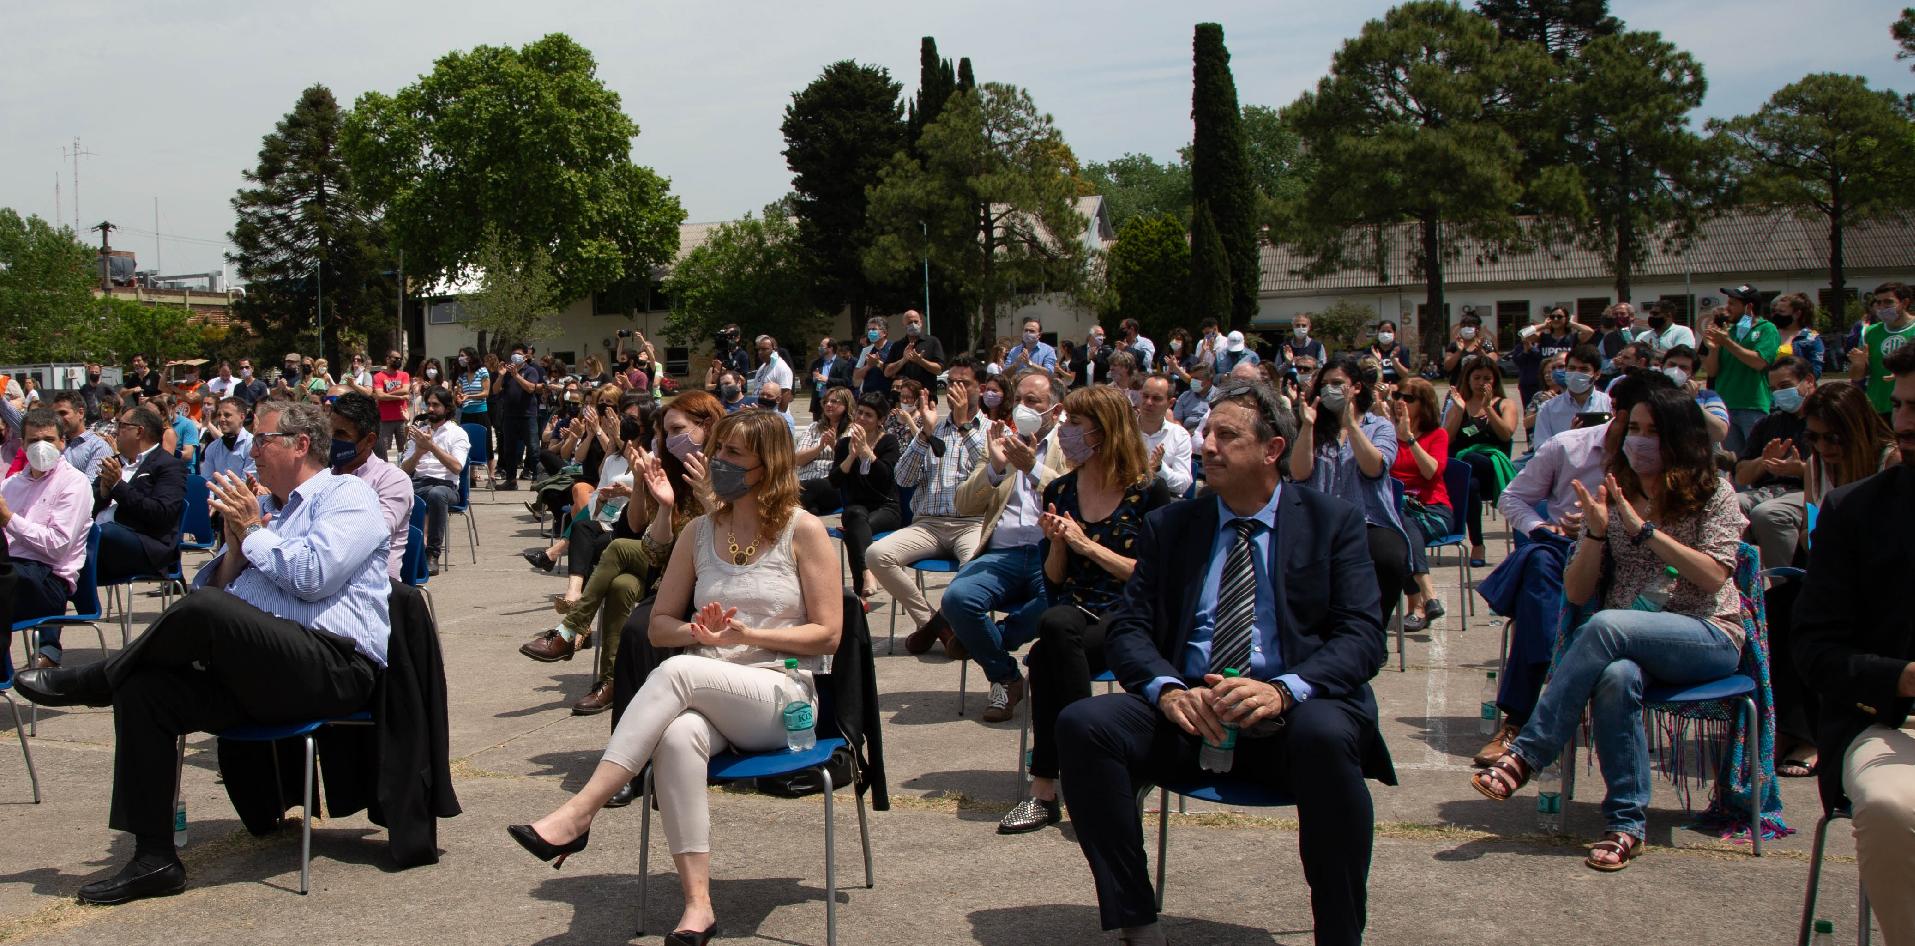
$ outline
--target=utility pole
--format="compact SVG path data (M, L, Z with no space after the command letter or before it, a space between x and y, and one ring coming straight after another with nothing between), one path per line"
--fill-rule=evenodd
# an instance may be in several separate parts
M111 286L110 265L110 232L119 228L109 221L103 221L89 230L101 232L101 245L100 254L102 274L101 289L110 293Z
M54 184L54 193L56 205L56 213L54 223L56 230L58 225L64 218L61 196L61 190L59 176L56 169Z
M923 312L924 328L927 333L931 332L930 325L931 312L928 273L928 228L925 222L920 220L921 234L924 240L923 267L923 277L924 307Z
M80 219L80 179L79 175L80 157L85 156L99 156L95 153L82 149L80 138L75 136L71 149L63 149L63 156L70 156L73 163L73 198L75 206L74 229L76 233L81 232Z
M156 247L155 256L155 269L157 274L164 274L160 227L159 203L157 195L154 199L154 235Z
M409 358L409 344L405 326L404 309L405 291L404 258L403 248L398 250L396 308L396 335L394 347L398 348L404 357Z

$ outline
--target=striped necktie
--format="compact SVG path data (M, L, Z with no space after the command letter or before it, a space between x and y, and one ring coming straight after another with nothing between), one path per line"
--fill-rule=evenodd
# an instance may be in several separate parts
M1219 586L1211 643L1209 669L1211 673L1221 674L1225 668L1234 668L1246 676L1249 672L1255 621L1255 577L1251 537L1258 524L1253 518L1235 518L1228 524L1237 534L1227 554Z

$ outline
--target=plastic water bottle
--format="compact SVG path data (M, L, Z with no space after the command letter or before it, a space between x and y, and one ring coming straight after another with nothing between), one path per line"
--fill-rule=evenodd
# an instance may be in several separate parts
M176 806L173 815L173 842L176 848L182 848L187 844L188 836L186 804L182 796L176 802Z
M1557 834L1561 828L1562 800L1561 796L1562 780L1560 761L1551 763L1535 774L1534 781L1538 790L1537 802L1538 826L1544 833Z
M1499 728L1500 716L1498 705L1499 684L1497 671L1488 671L1479 708L1479 729L1482 735L1494 735Z
M1811 946L1834 946L1835 941L1832 921L1818 918L1814 921L1813 930L1813 935L1810 941Z
M1632 604L1632 609L1641 611L1660 612L1664 610L1679 581L1678 572L1674 566L1667 566L1657 582L1639 594Z
M810 702L801 698L788 703L783 709L783 720L787 736L787 749L796 752L807 751L816 747L814 708ZM784 671L799 687L801 693L804 689L802 680L798 674L796 658L784 658Z
M1231 724L1223 723L1224 736L1221 744L1213 744L1207 738L1201 748L1199 763L1201 768L1206 771L1219 774L1228 773L1233 765L1234 749L1238 734L1238 727ZM1240 672L1234 668L1226 668L1222 674L1227 678L1240 676Z

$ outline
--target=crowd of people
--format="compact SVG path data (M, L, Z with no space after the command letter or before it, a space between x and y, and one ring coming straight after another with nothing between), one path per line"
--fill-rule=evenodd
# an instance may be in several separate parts
M1694 334L1664 307L1613 306L1594 327L1555 307L1517 335L1515 392L1479 318L1465 314L1444 350L1419 363L1385 320L1354 350L1332 351L1300 316L1289 336L1264 348L1212 320L1152 341L1134 320L1050 343L1036 318L977 354L946 351L916 311L868 321L859 339L822 339L804 368L774 336L723 331L701 386L674 394L650 343L622 333L613 360L566 365L519 343L497 353L365 360L334 378L324 360L287 355L269 382L249 362L152 366L136 355L124 385L42 393L3 383L0 516L17 620L64 612L96 525L102 583L177 570L188 477L203 477L218 547L182 599L126 650L72 667L51 628L16 685L35 703L115 707L116 771L110 826L133 833L136 851L121 873L82 888L82 900L110 904L183 887L164 802L175 736L252 721L316 718L363 708L386 658L388 581L399 578L415 504L424 503L426 554L443 568L448 509L478 476L497 491L526 487L526 514L550 523L549 541L523 554L533 568L568 578L551 600L558 619L518 648L532 661L568 661L597 641L597 671L573 714L613 713L612 739L596 771L573 798L510 836L545 861L582 851L598 812L632 802L649 765L686 904L670 942L700 943L714 935L705 764L714 752L782 746L786 703L810 699L841 644L845 602L895 601L907 624L905 651L974 661L990 684L982 719L1002 723L1031 703L1030 794L1000 819L1000 834L1040 831L1069 815L1095 880L1102 925L1130 943L1162 943L1133 789L1221 769L1295 798L1318 943L1361 941L1374 821L1367 780L1395 783L1369 682L1383 664L1388 623L1419 631L1444 617L1424 546L1462 531L1476 564L1487 565L1483 507L1501 512L1515 548L1476 590L1513 625L1494 738L1476 755L1475 789L1504 801L1557 759L1589 707L1607 795L1588 867L1617 872L1642 853L1650 780L1643 688L1714 680L1743 666L1757 633L1772 652L1779 775L1814 776L1853 802L1862 872L1871 890L1915 888L1915 737L1904 727L1915 693L1915 629L1898 596L1865 585L1907 571L1915 520L1915 289L1890 283L1874 292L1875 313L1844 347L1813 333L1806 299L1737 286ZM1746 541L1768 575L1766 627L1736 585ZM1875 901L1889 942L1915 943L1915 905L1887 895ZM927 598L913 566L936 558L956 565L940 600ZM842 590L824 519L836 516L851 587ZM1092 679L1108 670L1123 692L1093 697Z

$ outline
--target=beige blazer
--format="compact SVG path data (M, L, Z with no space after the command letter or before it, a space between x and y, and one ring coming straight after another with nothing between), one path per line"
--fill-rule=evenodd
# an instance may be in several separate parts
M990 465L988 456L955 491L953 502L958 516L983 516L983 525L978 547L980 551L988 547L995 527L1015 486L1014 468L1007 468L1007 475L994 487L990 481ZM1033 471L1038 479L1036 489L1039 494L1057 476L1069 470L1054 428L1046 439L1043 454Z

